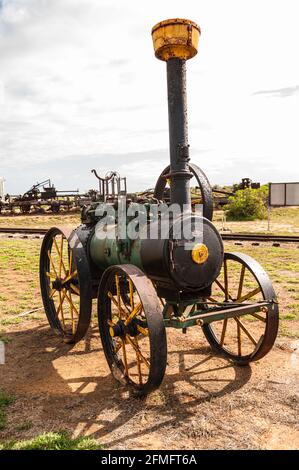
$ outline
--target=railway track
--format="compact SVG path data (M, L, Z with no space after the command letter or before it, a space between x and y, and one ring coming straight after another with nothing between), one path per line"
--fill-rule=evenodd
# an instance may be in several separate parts
M0 227L0 233L7 234L16 235L14 234L33 235L43 235L47 232L48 228L25 228L7 227Z
M237 241L260 242L285 243L299 243L299 236L290 235L284 236L280 235L260 234L250 234L228 233L222 233L221 235L223 240L230 241ZM48 228L30 228L0 227L0 234L15 235L24 235L22 236L32 235L43 236L47 232Z
M221 233L222 239L225 240L242 241L263 242L267 242L290 243L299 243L299 236L289 235L285 236L281 235L261 234L249 234L229 233Z

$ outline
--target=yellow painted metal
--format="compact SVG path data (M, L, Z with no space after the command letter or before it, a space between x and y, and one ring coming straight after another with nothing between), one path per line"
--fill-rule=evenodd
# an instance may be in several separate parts
M177 58L187 60L193 57L197 54L198 48L199 37L201 33L200 28L197 24L190 20L177 18L173 19L165 20L155 25L152 29L152 38L156 57L161 60L166 61L172 58Z
M191 252L191 256L193 261L197 264L203 264L208 258L209 254L208 249L206 245L201 243L197 243L193 248Z

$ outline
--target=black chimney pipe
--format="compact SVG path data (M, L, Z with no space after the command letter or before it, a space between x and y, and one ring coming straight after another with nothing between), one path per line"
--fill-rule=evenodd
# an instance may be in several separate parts
M169 178L171 183L170 187L171 199L171 204L175 203L180 205L181 209L191 210L190 186L189 181L192 176L189 170L189 155L188 132L187 109L186 71L186 60L178 58L170 58L167 62L167 77L168 99L169 132L170 154L170 171Z

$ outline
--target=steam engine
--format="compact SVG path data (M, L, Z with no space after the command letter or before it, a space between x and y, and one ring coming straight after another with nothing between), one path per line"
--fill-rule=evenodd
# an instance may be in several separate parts
M213 206L212 191L206 176L189 158L186 86L186 62L197 54L200 29L196 22L180 19L170 19L157 24L151 31L156 58L166 62L167 76L170 163L159 176L152 199L126 194L126 180L113 171L103 178L93 171L100 182L96 200L82 209L82 225L74 230L52 227L45 236L41 250L40 267L41 290L46 313L51 326L66 342L76 342L83 338L90 324L93 297L98 299L98 322L104 353L113 374L120 382L131 386L140 394L147 393L160 385L166 369L167 348L165 328L170 327L180 329L185 333L189 327L200 326L214 351L242 365L261 358L271 349L276 337L278 326L278 306L271 282L263 269L255 260L241 253L224 253L222 239L212 222ZM164 203L167 184L170 188L170 208L179 208L179 212L169 219L165 234L162 218L158 208ZM202 205L202 213L192 210L190 184L193 177L200 192L199 198ZM262 326L257 329L258 338L252 333L246 319L249 315ZM129 228L134 222L137 212L146 223L135 225L136 236L132 238ZM183 232L187 225L189 233Z

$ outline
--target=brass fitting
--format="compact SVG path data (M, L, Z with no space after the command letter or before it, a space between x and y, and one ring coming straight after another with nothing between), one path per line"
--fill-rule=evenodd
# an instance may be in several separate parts
M201 33L200 27L192 21L185 19L180 19L171 19L160 22L152 28L152 32L153 44L155 52L155 56L159 59L165 61L169 60L171 58L178 58L183 60L187 60L193 57L197 54L198 48L199 37Z
M194 263L198 264L202 264L208 259L209 253L208 249L206 245L202 243L197 243L193 248L191 252L191 256Z

